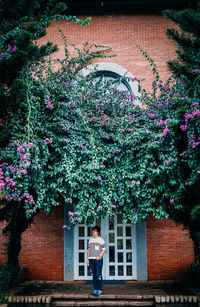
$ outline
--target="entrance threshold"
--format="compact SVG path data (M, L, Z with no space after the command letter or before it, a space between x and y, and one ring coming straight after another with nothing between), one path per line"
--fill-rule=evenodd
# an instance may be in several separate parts
M122 284L133 283L137 281L135 280L103 280L103 284ZM85 280L85 285L92 285L93 283L93 281L91 280L87 280L86 282Z

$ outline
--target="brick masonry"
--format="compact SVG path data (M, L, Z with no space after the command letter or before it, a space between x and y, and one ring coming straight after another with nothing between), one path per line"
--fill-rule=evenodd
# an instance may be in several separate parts
M75 23L63 21L55 21L47 30L47 35L38 41L38 45L50 40L57 44L60 49L52 55L55 58L64 58L64 45L59 32L57 26L61 28L65 35L69 44L72 43L81 48L84 42L93 43L110 46L112 49L110 53L117 53L115 58L102 60L116 63L124 67L135 76L141 78L145 78L143 85L145 88L150 90L153 77L149 64L136 47L137 44L144 48L157 65L161 78L165 81L169 75L166 63L168 60L176 57L176 46L174 42L168 39L165 33L167 27L173 26L173 23L165 19L160 15L122 15L118 16L99 16L93 17L90 25L86 27L77 25ZM20 265L26 264L26 277L31 279L58 280L63 280L63 258L64 236L62 226L64 222L64 208L61 206L56 208L47 216L42 212L35 218L34 222L28 230L23 234L22 241L22 249L20 253ZM194 260L194 248L193 243L189 237L187 231L183 231L181 226L176 226L173 221L167 220L156 221L152 218L147 219L147 254L148 280L182 278L186 276L187 272L188 264ZM0 254L0 263L4 264L6 260L5 255ZM0 236L0 250L3 251L3 242L6 240ZM70 46L72 53L75 51ZM0 228L4 227L1 223Z
M165 32L167 27L175 25L159 15L122 15L118 16L100 16L92 17L92 20L89 26L80 26L75 24L75 23L63 21L56 21L48 28L46 37L42 38L37 43L41 44L49 40L52 41L58 45L59 49L58 51L54 53L54 58L64 58L64 45L57 27L58 25L66 36L68 43L74 44L80 49L86 41L90 45L95 43L96 44L108 46L112 48L110 54L117 54L117 56L111 59L106 59L103 61L110 61L122 66L133 74L134 76L146 79L143 86L150 89L153 76L149 64L136 47L137 44L144 48L153 59L157 65L159 73L164 81L170 75L166 64L167 60L171 59L176 57L176 48L175 43L166 36ZM73 51L72 46L68 50ZM94 62L102 61L102 59L98 60Z
M187 276L188 264L194 260L194 246L192 240L190 239L188 231L182 229L182 225L177 225L171 220L156 220L150 216L147 221L147 264L148 278L149 280L158 279L176 279L183 278Z

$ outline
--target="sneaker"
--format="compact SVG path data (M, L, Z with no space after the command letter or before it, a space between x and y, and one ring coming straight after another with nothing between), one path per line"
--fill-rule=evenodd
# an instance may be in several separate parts
M93 290L91 293L91 295L97 295L97 291L99 290Z
M101 295L102 293L102 291L101 290L97 290L96 295Z

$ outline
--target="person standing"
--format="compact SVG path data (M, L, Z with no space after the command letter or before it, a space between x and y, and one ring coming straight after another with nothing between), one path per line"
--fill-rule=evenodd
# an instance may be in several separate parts
M92 227L92 236L89 240L88 244L87 261L87 265L89 266L93 276L93 284L94 288L91 294L91 295L95 295L97 296L101 294L102 294L102 274L103 260L103 256L106 250L105 247L105 243L104 239L100 236L100 232L101 230L99 226L96 226Z

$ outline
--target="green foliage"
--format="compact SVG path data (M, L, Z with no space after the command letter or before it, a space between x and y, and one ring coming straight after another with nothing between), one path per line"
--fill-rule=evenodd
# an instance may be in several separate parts
M168 61L169 69L175 74L176 78L183 77L187 87L191 92L194 91L196 86L199 85L200 57L200 10L189 9L185 9L181 11L167 10L163 11L163 15L167 18L177 23L181 27L182 32L175 30L177 29L171 28L167 29L167 35L177 43L179 47L177 51L178 56L177 59Z
M11 278L12 280L13 276L12 272L7 269L6 266L0 265L0 303L6 303L7 301L3 294L5 291L9 289ZM25 268L25 265L21 266L16 279L17 280L11 282L14 283L12 284L19 285L22 280L23 273Z
M37 45L37 39L43 37L46 33L46 28L56 19L60 20L73 21L81 25L87 25L91 19L81 20L73 16L66 15L66 5L64 2L37 0L30 1L24 0L18 0L14 1L6 0L1 0L0 3L0 102L0 147L5 148L10 141L13 131L13 120L20 120L15 124L22 130L27 128L31 123L27 124L27 120L31 119L29 112L30 107L28 99L28 84L23 78L22 71L31 64L43 59L46 56L57 50L57 46L50 42L45 43L41 46ZM6 227L2 230L2 234L9 237L6 245L7 253L7 268L12 277L8 279L9 287L14 286L17 279L19 269L18 260L18 255L21 248L21 235L28 227L32 223L33 218L28 219L25 215L23 205L19 206L19 202L13 201L8 204L2 201L0 211L0 221L7 221ZM20 188L23 182L19 182ZM9 164L12 159L10 155Z
M192 262L194 263L190 263L189 270L188 279L190 283L193 287L195 287L199 288L200 280L200 263Z
M84 64L84 59L88 59L90 52L85 45L84 53L80 52L77 57L71 58L67 51L65 60L57 61L58 71L53 70L55 63L51 61L41 64L39 68L32 67L34 74L27 73L23 75L23 79L27 86L27 94L25 119L27 118L26 126L18 116L13 123L13 131L12 142L2 154L2 188L8 202L12 200L22 202L28 218L42 208L48 214L53 207L65 202L69 209L68 225L83 222L89 223L98 217L111 215L116 212L121 212L125 221L130 220L134 223L145 220L149 214L153 214L155 218L167 218L171 213L183 211L188 190L195 185L199 185L200 168L199 157L200 132L199 117L200 111L196 96L190 97L183 86L182 81L177 81L170 77L165 84L161 80L152 59L141 49L153 68L155 79L152 84L152 94L142 90L142 102L146 107L142 108L134 103L137 97L127 92L118 92L117 86L118 79L112 84L103 80L95 79L95 74L87 77L82 76L80 71ZM11 162L8 166L5 161Z
M13 115L18 112L18 110L25 99L24 95L26 94L26 86L21 79L20 73L24 68L27 65L39 60L57 50L57 46L50 42L48 42L39 47L36 42L37 39L43 37L46 33L46 28L50 25L53 20L60 19L70 21L74 21L79 24L83 25L87 25L90 19L82 20L79 19L74 16L66 16L66 4L62 2L53 1L35 0L34 1L22 0L13 1L7 0L2 0L0 3L0 99L1 103L0 107L1 121L0 147L5 146L10 136L10 121Z
M200 217L199 212L200 196L199 192L200 188L200 160L199 155L200 135L199 131L200 115L199 107L200 87L197 81L199 78L199 72L196 70L196 78L193 83L190 84L190 90L187 86L188 84L185 77L174 79L170 76L169 80L173 83L167 81L165 85L160 82L160 78L158 76L158 83L153 82L152 85L153 90L152 109L152 113L156 111L155 104L157 94L157 102L156 105L160 106L161 108L165 106L167 118L171 118L171 130L168 121L166 137L170 133L174 140L176 149L178 151L176 157L177 165L172 167L172 177L170 174L169 182L176 187L176 183L180 185L180 194L177 193L177 197L180 203L180 207L174 207L173 204L175 200L173 197L171 201L172 206L168 207L169 216L177 223L181 224L190 231L190 235L195 244L196 258L199 262L200 256ZM159 104L161 96L168 102L167 106L163 103ZM152 63L147 54L140 47L140 49L152 65ZM168 151L172 149L170 142L165 149ZM147 97L147 101L149 101L149 94L145 93ZM158 95L158 90L161 89L161 95ZM162 109L160 115L164 114ZM176 104L174 104L174 100L176 100ZM172 97L171 96L174 90L174 93Z

